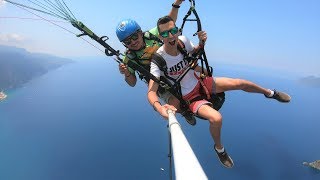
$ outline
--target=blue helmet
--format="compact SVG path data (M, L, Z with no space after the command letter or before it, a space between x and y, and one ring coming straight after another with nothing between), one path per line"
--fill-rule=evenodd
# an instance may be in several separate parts
M136 21L135 21L131 19L127 19L123 20L117 25L116 32L118 38L121 43L125 38L126 38L130 36L132 34L139 30L141 30L141 28Z

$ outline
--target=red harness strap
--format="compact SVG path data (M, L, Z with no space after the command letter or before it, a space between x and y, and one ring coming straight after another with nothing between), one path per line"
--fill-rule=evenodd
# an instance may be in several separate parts
M203 78L201 78L197 76L196 72L194 72L194 75L198 80L199 81L202 88L205 94L204 94L207 100L210 100L211 98L211 94L208 89L205 85L203 81Z

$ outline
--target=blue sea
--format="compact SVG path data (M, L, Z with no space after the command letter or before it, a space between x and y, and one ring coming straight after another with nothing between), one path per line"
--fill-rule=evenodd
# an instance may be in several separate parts
M87 58L64 66L35 79L18 89L9 92L6 100L0 102L0 180L137 180L158 180L169 179L168 138L167 122L158 115L147 102L146 93L146 85L141 82L134 88L127 86L122 77L118 72L117 64L109 58ZM213 150L213 142L208 131L208 122L199 119L195 127L188 125L179 114L177 117L188 140L205 172L209 179L238 180L278 180L307 180L320 179L320 172L302 165L304 161L309 162L320 159L320 118L319 103L320 99L319 88L307 87L297 83L297 77L287 74L279 76L273 71L266 69L255 70L248 67L237 68L226 65L219 65L214 68L216 76L220 75L248 79L268 88L275 88L289 93L292 97L292 101L288 104L280 103L274 100L267 99L262 95L245 93L240 91L226 92L227 99L221 111L223 118L222 140L228 152L232 157L235 163L234 169L227 169L221 166Z

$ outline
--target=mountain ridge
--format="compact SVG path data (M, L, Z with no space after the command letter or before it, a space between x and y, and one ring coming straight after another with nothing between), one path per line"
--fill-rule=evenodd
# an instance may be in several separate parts
M5 90L14 89L20 87L34 78L38 77L45 74L50 71L58 68L66 64L74 62L72 60L51 55L47 54L39 53L31 53L24 49L11 46L0 45L0 90Z

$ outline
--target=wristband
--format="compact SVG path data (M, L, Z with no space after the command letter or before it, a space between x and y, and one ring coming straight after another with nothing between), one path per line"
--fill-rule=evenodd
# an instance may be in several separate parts
M173 2L172 7L176 8L180 8L180 5L175 5Z
M155 103L159 103L160 105L162 104L158 101L154 101L152 107L153 105L154 110L157 111L155 107Z

